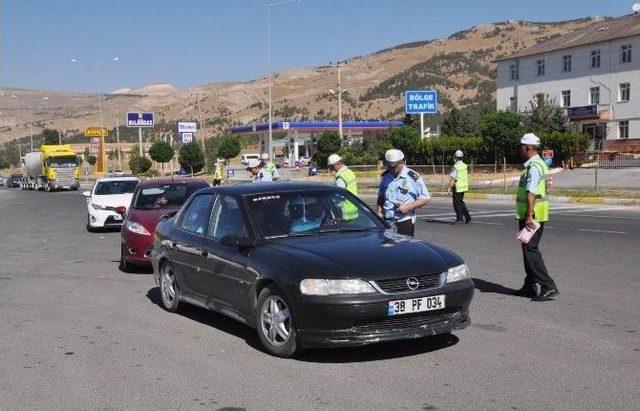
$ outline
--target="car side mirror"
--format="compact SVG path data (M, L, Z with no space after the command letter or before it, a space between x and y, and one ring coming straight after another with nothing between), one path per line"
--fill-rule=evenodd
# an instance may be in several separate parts
M172 218L178 213L178 210L174 210L176 211L172 211L163 215L162 215L161 219L164 220Z
M234 235L228 235L221 238L220 241L221 244L226 246L240 248L248 248L254 246L254 242L247 237Z
M91 196L91 192L89 191L85 191L81 194L86 198L92 197Z

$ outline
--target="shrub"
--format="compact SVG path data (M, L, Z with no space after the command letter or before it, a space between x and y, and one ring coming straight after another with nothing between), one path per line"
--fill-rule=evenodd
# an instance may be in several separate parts
M129 166L131 170L134 174L143 174L147 172L151 168L152 164L151 160L145 157L141 157L138 155L133 155L129 162Z
M183 169L192 173L196 173L200 171L204 168L204 155L201 148L199 144L195 142L182 145L179 152L179 163Z
M217 148L217 155L227 160L235 157L239 155L241 151L242 147L240 140L237 136L233 135L228 135L223 137L219 144Z
M97 157L95 155L91 155L91 154L86 157L87 162L91 165L95 165L97 161Z
M317 150L313 157L313 160L319 167L324 168L327 166L327 162L328 156L334 153L338 153L341 147L341 141L340 137L338 133L334 131L324 131L318 140L316 148Z
M168 162L173 158L174 154L174 150L169 143L161 140L158 140L153 143L149 149L149 154L152 160L160 163L164 163Z

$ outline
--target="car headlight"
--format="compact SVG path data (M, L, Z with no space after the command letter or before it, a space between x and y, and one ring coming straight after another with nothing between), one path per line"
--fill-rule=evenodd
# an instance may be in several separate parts
M136 222L130 221L126 221L124 224L125 228L130 231L137 234L144 235L151 235L149 231L142 225Z
M374 293L376 292L372 285L365 281L357 279L349 280L308 279L305 279L300 282L300 290L302 294L309 295L319 295L324 296L346 294L355 294Z
M470 273L468 268L465 263L458 266L449 268L447 272L447 278L446 282L451 283L471 278L470 277Z
M94 209L99 210L107 210L111 208L111 207L106 206L93 203L91 203L91 205Z

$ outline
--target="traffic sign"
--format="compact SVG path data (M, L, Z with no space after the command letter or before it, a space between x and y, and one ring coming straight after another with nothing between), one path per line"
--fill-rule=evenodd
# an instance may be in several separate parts
M178 132L181 133L195 133L197 130L197 126L196 122L178 122Z
M193 140L193 133L189 132L185 132L181 133L181 142L184 144L191 143Z
M405 91L405 114L436 114L438 111L438 107L437 90L414 90L412 91Z
M102 127L102 129L98 126L92 126L94 127L89 127L85 129L85 136L88 137L105 137L109 134L109 129L106 127Z
M148 113L129 112L127 115L127 121L126 123L127 127L153 127L154 125L153 113Z

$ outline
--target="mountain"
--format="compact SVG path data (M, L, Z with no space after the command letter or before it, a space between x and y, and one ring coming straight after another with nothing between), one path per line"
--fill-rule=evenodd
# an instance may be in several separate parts
M349 93L344 96L343 119L401 118L403 114L402 92L407 89L434 88L439 91L439 100L443 110L483 102L491 102L495 97L495 60L532 45L594 23L598 17L559 22L515 22L509 21L480 25L454 33L446 38L421 41L404 44L348 60L342 69L342 84ZM267 120L267 78L244 82L222 82L181 89L168 84L154 84L137 89L123 88L103 96L102 107L104 124L110 127L123 120L125 112L132 109L154 111L157 122L169 124L178 120L203 120L207 136L222 135L229 126ZM64 93L42 90L3 88L0 97L0 143L29 134L28 121L33 120L34 134L46 126L66 130L66 134L79 132L88 126L99 124L96 94ZM310 68L295 68L282 71L274 76L274 119L333 120L337 118L337 101L329 90L336 87L336 67L325 66Z

